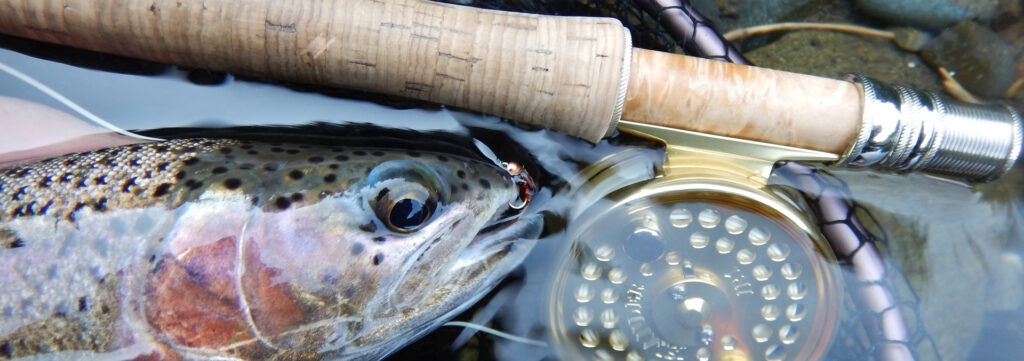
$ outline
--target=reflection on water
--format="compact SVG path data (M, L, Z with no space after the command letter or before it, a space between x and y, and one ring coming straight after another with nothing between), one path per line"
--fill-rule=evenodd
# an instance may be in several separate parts
M685 273L684 259L727 259L755 282L780 279L776 287L751 288L760 303L739 307L739 318L704 329L702 321L745 289L730 282L739 277L717 262L704 268L709 276L690 283L662 281L650 285L669 312L641 311L647 324L677 338L675 344L690 344L688 359L702 359L701 338L712 339L706 347L727 350L749 342L761 359L792 359L796 352L785 354L815 334L797 323L812 319L817 309L794 307L795 301L842 283L796 282L811 275L811 266L787 262L792 256L814 254L760 240L765 235L786 233L732 208L715 209L698 202L682 209L660 204L653 208L658 217L643 228L673 235L660 238L606 221L580 232L597 232L580 240L602 239L639 245L631 247L569 242L579 220L573 217L584 205L609 208L598 200L573 198L589 178L626 184L651 178L662 159L656 144L624 135L593 145L555 133L522 129L473 114L442 110L398 110L363 101L340 99L259 83L235 80L211 87L187 83L183 72L169 69L157 76L136 76L81 69L34 59L0 48L0 60L34 76L110 122L129 129L204 124L300 124L315 121L382 123L387 126L446 130L494 141L488 134L503 133L527 150L546 174L536 205L550 214L546 234L524 265L478 306L460 318L547 343L547 347L517 343L478 333L467 339L461 328L445 327L394 357L420 360L425 351L440 358L524 360L565 357L552 346L569 343L596 358L633 359L678 356L665 342L645 348L643 327L631 328L625 304L638 300L632 278L654 277L677 267ZM912 289L897 289L905 300L919 299L920 320L944 360L1003 359L1020 352L1023 326L1021 254L1024 244L1021 228L1021 167L999 182L974 189L927 177L884 175L868 172L837 171L859 203L869 210L888 239L882 246L902 270ZM22 84L0 74L0 95L23 98L61 108ZM601 178L577 176L586 166L623 153L633 155L615 161L624 167ZM860 322L849 322L856 309L840 308L837 334L855 338ZM566 340L553 337L560 322L575 330ZM864 340L838 339L833 341L833 350ZM841 355L828 353L835 358L860 359L866 355ZM634 215L615 215L624 225ZM695 275L703 268L696 261L690 264ZM557 279L566 268L574 278ZM677 233L700 226L704 232ZM735 239L724 236L742 228ZM675 302L672 291L684 291ZM614 189L592 191L600 196ZM565 293L551 293L560 286ZM729 288L733 294L716 293Z

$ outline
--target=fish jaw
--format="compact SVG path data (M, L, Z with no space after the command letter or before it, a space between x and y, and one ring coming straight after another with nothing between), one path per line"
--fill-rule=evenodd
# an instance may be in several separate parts
M389 325L379 325L373 334L364 335L361 339L346 346L339 355L339 359L378 359L395 352L404 346L428 333L470 307L490 291L510 272L522 262L532 249L542 229L542 219L538 214L519 218L491 231L477 235L469 242L449 265L439 272L434 272L434 279L417 303L407 305L401 311L379 321L390 321ZM383 341L395 339L408 340L401 343Z

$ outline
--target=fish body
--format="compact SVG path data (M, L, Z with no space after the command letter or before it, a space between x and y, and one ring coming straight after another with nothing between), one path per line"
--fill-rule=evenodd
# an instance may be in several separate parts
M57 359L364 359L382 358L471 304L525 257L538 224L522 220L495 225L519 194L519 187L504 168L451 154L219 139L179 139L162 142L118 147L55 158L0 172L0 337L0 359L38 358Z

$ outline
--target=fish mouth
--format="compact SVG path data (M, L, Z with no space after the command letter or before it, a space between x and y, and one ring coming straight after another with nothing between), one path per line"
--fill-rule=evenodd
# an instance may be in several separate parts
M539 214L507 216L503 214L484 226L478 234L466 247L455 264L455 268L462 268L476 266L485 267L510 258L514 260L524 257L532 247L534 241L540 236L543 226L543 217Z

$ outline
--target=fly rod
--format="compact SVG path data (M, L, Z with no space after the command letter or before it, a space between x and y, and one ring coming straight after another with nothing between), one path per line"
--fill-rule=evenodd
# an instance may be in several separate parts
M887 85L862 77L844 81L633 48L628 30L612 18L550 16L489 10L417 0L0 0L0 33L147 60L227 72L394 95L452 105L567 133L594 142L612 133L619 119L839 154L839 163L903 171L922 171L979 181L993 180L1012 167L1021 150L1021 120L1016 110L1006 106L962 104L904 87Z

